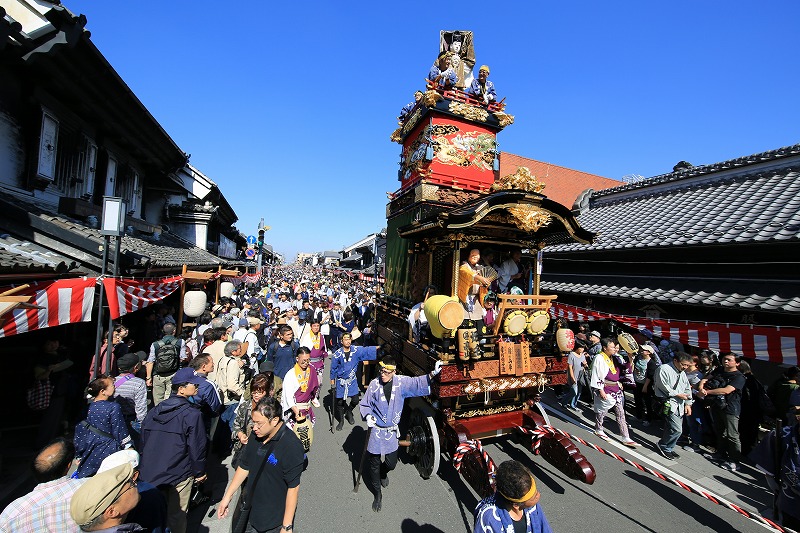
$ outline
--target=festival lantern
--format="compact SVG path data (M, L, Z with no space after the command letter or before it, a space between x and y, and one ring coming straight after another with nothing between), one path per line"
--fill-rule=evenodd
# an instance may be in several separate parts
M200 317L206 309L207 297L205 291L196 288L186 292L184 296L183 309L184 314L189 317Z

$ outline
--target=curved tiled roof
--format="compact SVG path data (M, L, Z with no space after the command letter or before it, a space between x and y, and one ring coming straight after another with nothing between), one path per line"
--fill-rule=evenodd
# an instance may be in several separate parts
M712 307L735 308L747 310L759 310L773 312L796 313L800 312L800 297L785 298L777 295L761 294L744 294L721 292L716 292L655 288L636 286L596 284L592 283L543 281L540 286L544 292L549 292L560 294L570 293L600 295L605 297L631 299L659 302L698 305L703 305Z
M0 273L25 273L44 272L63 273L77 268L78 264L73 260L49 250L31 242L16 239L7 234L2 234L0 238Z
M599 234L593 245L570 244L548 247L548 252L558 252L667 246L681 246L752 242L800 240L800 166L736 175L709 181L682 184L677 180L669 187L648 191L647 184L659 184L668 179L661 177L600 192L598 198L593 198L591 208L578 217L581 226ZM635 194L616 199L610 191L638 189ZM675 174L682 174L693 170L689 169Z

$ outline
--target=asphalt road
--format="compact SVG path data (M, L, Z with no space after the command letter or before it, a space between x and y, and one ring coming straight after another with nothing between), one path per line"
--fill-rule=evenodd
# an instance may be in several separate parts
M473 529L473 510L479 499L459 476L448 459L443 456L438 474L424 481L402 453L397 469L389 475L390 485L383 492L383 511L375 514L371 509L372 495L363 482L358 493L353 493L353 483L366 433L366 424L357 418L355 427L346 423L343 431L330 434L326 413L320 407L308 469L302 477L295 532L380 532L462 533ZM497 464L509 458L522 461L532 469L542 496L540 503L555 532L693 532L761 532L767 529L729 510L593 450L578 446L596 469L598 480L591 486L568 478L541 458L534 456L510 438L504 437L483 445ZM190 514L190 531L229 532L229 519L219 520L215 517L216 505L232 472L224 465L210 471L210 478L214 491L211 506L198 508ZM553 418L553 425L597 444L606 445L587 431L570 423ZM754 477L741 475L739 483L754 485ZM753 506L764 508L766 501L752 501ZM638 461L642 458L634 453L631 457Z

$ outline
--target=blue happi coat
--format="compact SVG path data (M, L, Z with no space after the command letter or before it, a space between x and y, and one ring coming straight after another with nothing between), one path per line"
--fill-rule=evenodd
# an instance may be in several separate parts
M356 373L359 363L363 361L374 361L377 356L377 346L371 346L367 347L351 345L349 352L345 353L344 348L340 348L333 353L330 374L330 378L336 381L336 398L342 398L356 396L360 393L356 377Z
M513 522L507 510L498 504L499 500L505 501L501 495L496 493L481 501L476 508L475 515L474 533L514 533ZM539 504L524 510L524 514L526 522L526 532L535 533L553 533L553 532Z
M359 406L360 412L363 418L370 414L377 418L376 427L372 429L367 449L371 454L385 454L395 452L398 448L398 441L399 431L397 426L400 420L405 399L413 397L425 396L430 394L430 379L427 374L417 377L394 375L392 382L391 400L387 402L384 392L384 386L379 377L372 380Z

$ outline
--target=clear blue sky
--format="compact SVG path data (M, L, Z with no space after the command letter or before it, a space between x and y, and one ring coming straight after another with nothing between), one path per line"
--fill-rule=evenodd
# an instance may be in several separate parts
M800 142L800 122L797 24L800 19L800 1L780 0L757 4L751 1L599 2L255 2L64 0L67 9L86 15L94 43L198 169L217 182L239 216L238 229L252 235L261 216L271 228L266 240L291 261L298 251L335 250L385 226L386 191L395 191L400 146L389 141L399 110L422 84L438 49L439 29L473 30L477 63L491 65L491 78L517 121L499 135L500 150L616 179L631 173L648 177L670 171L678 160L707 164Z

